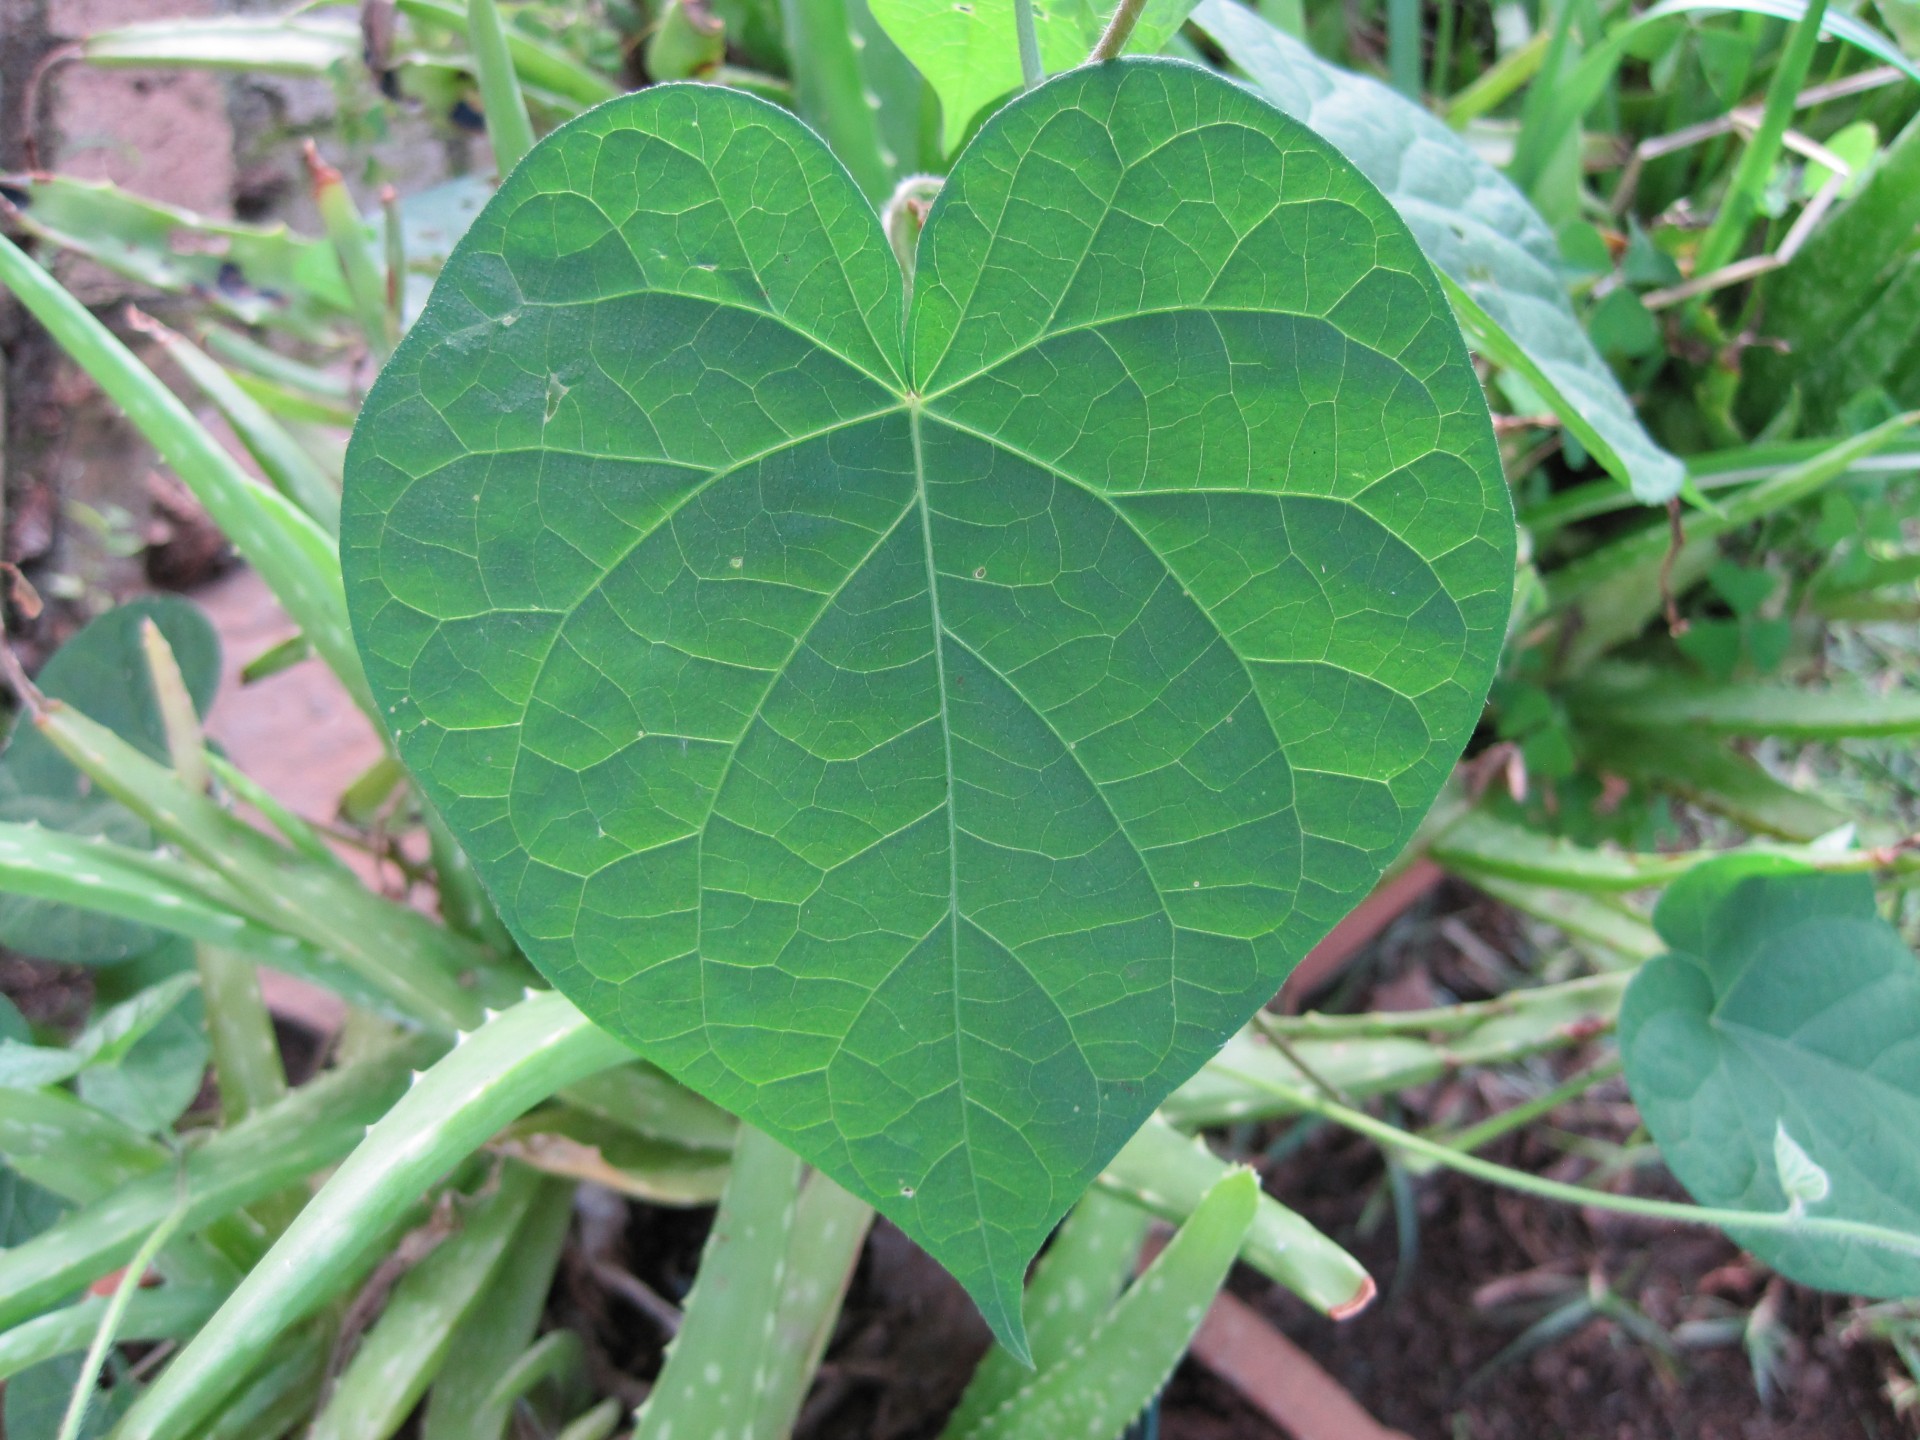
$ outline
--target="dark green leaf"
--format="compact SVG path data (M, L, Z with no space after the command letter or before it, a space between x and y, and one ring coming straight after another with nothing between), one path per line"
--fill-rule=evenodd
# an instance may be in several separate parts
M713 87L658 86L567 125L529 155L454 255L424 316L373 391L349 456L343 559L367 667L403 750L536 962L585 1010L683 1081L767 1130L893 1218L965 1282L1016 1349L1022 1272L1057 1218L1167 1093L1231 1034L1403 847L1476 721L1508 615L1515 532L1482 397L1445 299L1400 218L1330 146L1244 89L1190 65L1135 60L1064 75L996 114L964 154L927 220L911 309L876 216L813 134L774 107Z
M45 665L36 682L49 697L68 702L156 760L167 758L165 735L140 642L141 624L152 618L172 648L196 707L204 713L220 678L220 648L213 629L196 606L173 597L151 595L107 612L73 636ZM146 847L153 843L151 832L114 800L92 787L30 724L17 724L0 762L0 821L33 822L81 836L104 836L126 845ZM118 962L152 949L162 941L158 932L137 923L21 895L0 894L0 944L44 959L99 964Z
M1620 1015L1621 1048L1633 1096L1675 1176L1704 1205L1777 1213L1788 1208L1790 1181L1809 1215L1840 1217L1920 1234L1920 963L1877 911L1868 877L1812 874L1780 859L1747 855L1696 867L1667 890L1654 919L1671 952L1648 962L1629 986ZM1890 1296L1920 1293L1920 1257L1849 1240L1735 1230L1734 1237L1792 1280L1845 1293ZM1826 1174L1826 1196L1815 1200L1805 1161Z

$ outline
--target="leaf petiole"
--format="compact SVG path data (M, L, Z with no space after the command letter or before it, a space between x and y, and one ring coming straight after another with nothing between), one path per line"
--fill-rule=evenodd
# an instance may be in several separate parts
M1040 55L1033 0L1014 0L1015 23L1024 89L1031 90L1044 80L1045 74Z
M1092 64L1120 58L1145 7L1145 0L1119 0L1111 18L1089 55L1087 63Z

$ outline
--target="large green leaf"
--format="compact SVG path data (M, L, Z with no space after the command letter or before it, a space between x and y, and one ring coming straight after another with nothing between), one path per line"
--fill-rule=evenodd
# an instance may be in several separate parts
M996 114L966 151L927 219L911 308L875 213L812 132L778 109L725 89L660 85L561 128L527 157L455 252L423 317L374 388L349 454L343 560L369 675L402 747L534 961L587 1012L693 1087L772 1134L895 1220L963 1280L1017 1350L1022 1272L1053 1224L1172 1087L1196 1070L1377 878L1429 805L1477 717L1508 613L1515 533L1482 396L1444 297L1401 220L1330 146L1238 85L1179 62L1129 61L1066 74Z
M1878 912L1867 876L1812 874L1781 858L1742 855L1697 867L1667 890L1654 919L1672 952L1648 962L1629 985L1619 1019L1622 1052L1633 1097L1675 1177L1704 1205L1778 1213L1789 1207L1790 1185L1811 1175L1802 1162L1810 1160L1826 1178L1800 1191L1807 1214L1851 1219L1920 1235L1920 963ZM1733 1235L1767 1263L1802 1283L1847 1293L1892 1296L1920 1293L1920 1256L1847 1240L1735 1229Z
M1331 141L1383 191L1409 225L1430 261L1453 282L1463 319L1493 360L1523 373L1594 456L1645 503L1660 503L1678 493L1686 477L1684 465L1649 437L1610 368L1583 331L1567 298L1557 240L1525 196L1463 138L1421 106L1378 82L1321 61L1305 46L1233 0L1202 0L1193 19L1272 102Z
M171 646L197 708L205 711L219 679L220 649L214 630L196 606L177 598L153 595L108 611L73 636L46 664L37 682L50 697L67 701L155 759L166 758L165 732L148 674L140 637L143 624L151 618ZM116 801L92 786L31 724L18 724L0 760L0 821L33 822L76 835L103 836L140 848L153 845L152 832ZM161 934L143 924L24 895L0 893L0 944L46 959L95 964L125 960L161 944Z
M950 152L960 144L984 108L1022 88L1014 0L870 0L873 17L937 92L942 110L944 148ZM1051 73L1084 64L1114 8L1102 0L1033 0L1035 28L1043 68ZM1127 47L1133 54L1153 54L1182 26L1194 0L1145 0Z

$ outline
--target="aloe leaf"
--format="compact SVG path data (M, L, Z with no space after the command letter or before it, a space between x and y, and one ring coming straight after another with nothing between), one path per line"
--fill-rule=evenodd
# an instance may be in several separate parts
M0 284L13 292L79 366L112 398L201 502L222 531L263 576L287 612L351 692L365 702L365 687L347 620L333 541L317 523L279 494L253 482L183 404L135 356L49 274L8 241L0 237Z
M1647 781L1726 817L1752 831L1798 841L1811 841L1853 821L1853 816L1818 795L1797 790L1772 776L1758 764L1691 726L1652 729L1637 726L1584 735L1596 763L1628 779ZM1779 700L1804 719L1806 711L1797 698L1809 692L1794 691L1795 701Z
M352 1440L364 1436L387 1436L398 1430L447 1359L463 1322L475 1312L513 1247L534 1205L543 1204L566 1212L569 1191L522 1167L509 1164L502 1169L491 1192L462 1214L458 1230L397 1282L377 1322L368 1330L308 1432L309 1440Z
M467 31L473 54L490 138L499 172L504 175L517 165L534 143L532 125L509 51L506 31L494 0L467 0Z
M0 892L78 906L139 925L144 930L164 930L190 938L222 944L301 971L312 970L316 963L301 941L255 919L246 908L219 894L214 878L169 857L93 840L78 839L31 824L0 823Z
M601 1072L568 1086L561 1097L572 1105L638 1133L667 1143L698 1149L728 1150L733 1146L739 1128L735 1118L651 1066L641 1062Z
M178 598L156 596L139 599L105 613L80 630L47 661L37 681L44 694L82 707L143 753L156 759L167 755L167 738L141 646L142 626L152 621L172 650L195 709L206 710L220 675L220 647L212 628L198 608ZM0 764L0 822L45 824L77 836L105 836L133 846L151 845L153 832L116 801L96 789L30 724L15 724ZM43 959L95 964L123 961L160 945L162 934L151 927L14 893L0 901L0 943Z
M921 239L911 312L878 218L815 136L774 107L712 86L657 86L576 120L539 144L472 228L367 405L349 457L342 549L368 666L401 748L537 966L650 1061L793 1148L900 1225L963 1280L1015 1350L1023 1269L1063 1211L1168 1092L1234 1031L1405 845L1476 721L1508 616L1515 534L1480 389L1444 297L1399 216L1329 145L1243 88L1187 64L1130 60L1060 76L993 117L947 179Z
M1557 240L1526 198L1462 137L1416 102L1371 79L1322 62L1305 46L1233 0L1203 0L1193 19L1270 100L1336 145L1393 202L1431 262L1449 280L1449 292L1471 337L1492 359L1525 375L1591 453L1643 503L1660 503L1680 492L1686 468L1648 436L1609 366L1586 337L1567 297Z
M550 1175L588 1182L657 1206L680 1207L712 1205L719 1199L728 1177L730 1160L727 1149L694 1148L650 1138L620 1123L566 1104L544 1107L512 1125L495 1139L494 1150Z
M874 1215L871 1208L816 1170L807 1175L795 1204L772 1333L768 1339L763 1382L758 1387L752 1435L791 1436L833 1331Z
M277 490L300 508L330 534L338 534L339 489L311 454L221 365L181 335L158 322L140 316L141 327L161 341L172 358L221 413Z
M942 151L932 140L937 107L927 83L874 18L867 0L782 0L787 47L793 56L797 109L842 160L869 199L876 204L884 201L898 180L917 171L938 169Z
M1650 958L1663 948L1652 928L1641 915L1618 897L1588 894L1483 875L1474 882L1490 895L1522 913L1550 922L1591 955L1597 949L1602 962L1610 968L1626 968Z
M84 1104L63 1090L0 1089L0 1159L16 1174L47 1192L84 1205L99 1199L165 1163L169 1154L160 1144L113 1117Z
M1920 1170L1920 1078L1912 1061L1920 1042L1920 962L1877 911L1872 882L1865 876L1821 876L1774 858L1738 857L1701 867L1668 889L1654 919L1671 952L1645 965L1626 994L1620 1018L1622 1056L1633 1097L1670 1168L1695 1199L1710 1207L1846 1218L1920 1236L1920 1205L1912 1179ZM1798 1282L1851 1294L1905 1296L1920 1289L1920 1247L1905 1253L1847 1239L1728 1227L1731 1235L1769 1265Z
M1356 1259L1297 1214L1261 1191L1245 1233L1240 1257L1320 1311L1339 1318L1365 1307L1375 1293L1375 1283ZM1101 1187L1164 1219L1185 1223L1233 1167L1213 1154L1201 1140L1181 1134L1156 1115L1124 1147L1100 1178Z
M293 1433L309 1419L327 1381L333 1334L332 1328L316 1323L278 1343L198 1440L276 1440Z
M39 730L94 781L200 863L245 912L339 959L369 987L413 1017L448 1030L475 1023L485 1002L503 998L514 977L494 963L498 958L433 923L413 909L372 892L342 867L321 864L280 846L208 798L188 790L169 772L72 708L49 703L34 719Z
M1762 419L1776 412L1795 380L1805 385L1816 408L1809 418L1816 424L1829 420L1848 392L1840 377L1857 362L1857 348L1840 340L1858 325L1879 319L1911 335L1912 301L1904 311L1879 300L1899 301L1899 294L1887 295L1910 253L1906 241L1920 221L1920 117L1914 118L1890 142L1858 185L1813 233L1788 264L1764 282L1767 331L1788 343L1788 354L1756 353L1743 363L1743 403L1749 416ZM1878 378L1878 372L1858 377L1864 382Z
M1557 609L1579 606L1584 624L1569 645L1564 663L1569 673L1579 674L1612 647L1637 636L1662 605L1662 568L1672 544L1668 525L1660 523L1629 533L1552 572L1547 581L1548 600ZM1911 432L1913 416L1900 416L1839 441L1720 502L1714 509L1693 510L1684 519L1686 542L1671 564L1667 580L1672 593L1680 593L1703 577L1717 557L1714 539L1805 501L1847 474L1853 466Z
M1171 1241L1079 1348L1042 1372L1003 1405L954 1440L1048 1440L1049 1436L1116 1436L1156 1395L1185 1351L1234 1260L1253 1217L1260 1190L1252 1171L1235 1167L1213 1185Z
M1590 669L1575 692L1575 711L1599 723L1645 731L1821 740L1874 736L1906 736L1920 733L1920 695L1898 690L1881 695L1859 686L1837 686L1824 690L1758 682L1715 684L1653 667L1616 662Z
M1132 1277L1150 1221L1146 1211L1097 1188L1081 1198L1034 1267L1025 1301L1032 1363L1030 1368L1003 1347L995 1345L981 1361L942 1435L962 1436L1019 1392L1033 1376L1064 1359L1074 1348L1084 1343Z
M757 1403L753 1375L765 1363L783 1280L783 1272L804 1168L799 1158L766 1133L746 1127L736 1144L734 1164L702 1256L696 1283L686 1302L684 1324L669 1348L666 1363L638 1417L634 1440L668 1440L675 1435L750 1434Z
M179 1440L198 1433L203 1421L240 1382L278 1336L316 1310L334 1290L340 1270L365 1254L424 1191L514 1117L566 1085L630 1057L625 1049L558 995L542 993L504 1012L468 1036L415 1082L380 1118L235 1293L130 1411L118 1440ZM316 1086L296 1090L276 1111L292 1105ZM237 1135L267 1120L264 1114L229 1134Z
M106 66L210 68L293 75L325 75L339 67L359 63L362 45L359 28L347 20L292 17L171 18L163 21L131 24L93 32L80 42L80 55L92 64Z
M0 1382L32 1365L85 1350L97 1330L109 1303L105 1297L95 1296L41 1316L0 1334ZM164 1285L156 1289L143 1289L133 1296L120 1323L118 1335L122 1341L183 1340L191 1336L224 1299L223 1290Z
M0 1254L0 1328L20 1322L126 1262L178 1203L185 1206L184 1230L189 1233L281 1189L344 1156L405 1085L405 1051L334 1072L294 1092L277 1105L212 1138L184 1161L184 1178L176 1178L171 1167L142 1176L72 1214L35 1238Z
M510 23L503 27L506 48L520 81L551 96L561 97L584 109L620 94L619 87L561 50L523 32ZM397 10L411 21L437 26L450 33L466 36L468 23L466 6L456 0L398 0Z
M534 1339L566 1238L572 1213L572 1186L547 1181L531 1204L479 1303L468 1310L458 1323L443 1363L434 1380L421 1424L421 1440L501 1440L512 1417L510 1409L489 1403L493 1387Z
M1023 88L1024 79L1016 27L1016 0L974 0L962 6L947 0L871 0L875 20L938 93L943 119L943 151L952 152L965 139L983 109ZM1032 7L1042 72L1065 71L1085 63L1102 33L1111 7L1094 0L1036 0ZM1192 0L1146 0L1127 49L1135 55L1153 54L1176 32L1192 7Z
M338 263L325 241L295 234L282 225L267 227L217 221L134 195L111 184L35 172L0 178L0 196L9 214L27 234L86 257L122 276L170 295L189 296L245 324L277 327L309 340L337 339L341 321L351 315L351 301Z

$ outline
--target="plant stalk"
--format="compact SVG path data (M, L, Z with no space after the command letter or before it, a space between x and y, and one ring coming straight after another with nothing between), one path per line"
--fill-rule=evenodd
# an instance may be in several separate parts
M1036 23L1032 0L1014 0L1015 27L1023 80L1023 89L1030 90L1041 84L1045 77L1038 41Z
M1145 0L1119 0L1110 20L1088 57L1089 64L1120 58L1145 7Z
M1789 1212L1755 1212L1628 1196L1551 1180L1471 1155L1451 1144L1425 1138L1302 1088L1286 1087L1291 1101L1304 1109L1391 1148L1504 1188L1548 1200L1642 1217L1734 1230L1767 1231L1848 1239L1901 1253L1920 1254L1920 1236L1866 1222Z

